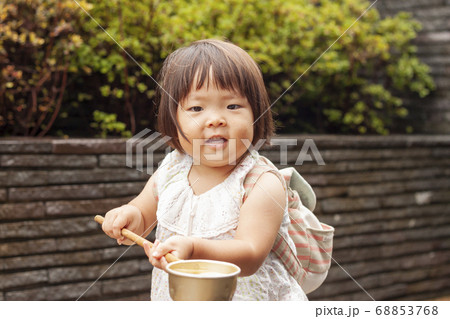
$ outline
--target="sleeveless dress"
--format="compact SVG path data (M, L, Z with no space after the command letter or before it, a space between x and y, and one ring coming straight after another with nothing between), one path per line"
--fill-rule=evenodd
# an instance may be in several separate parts
M246 175L257 162L259 157L258 151L251 151L245 158L222 183L199 195L194 194L188 180L188 174L193 163L192 157L175 150L168 154L160 165L156 178L156 195L158 199L156 238L162 242L175 235L199 237L206 239L223 240L233 239L238 225L240 208L245 191L243 184ZM245 277L239 277L233 300L307 300L306 295L296 281L287 271L283 264L271 251L261 266L253 275ZM152 272L151 300L171 300L169 293L168 280L168 273L155 267ZM286 207L280 231L285 233L287 239L287 227L290 223L287 209L287 192L286 195ZM278 176L284 185L284 180L279 174ZM295 250L293 241L289 243Z

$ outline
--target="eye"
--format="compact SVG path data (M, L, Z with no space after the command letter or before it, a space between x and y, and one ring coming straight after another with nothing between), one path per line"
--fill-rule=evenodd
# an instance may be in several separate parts
M228 105L227 108L227 109L234 110L241 108L241 106L236 104L230 104L232 105Z
M188 111L197 112L199 112L203 110L204 109L200 106L195 106L188 108Z

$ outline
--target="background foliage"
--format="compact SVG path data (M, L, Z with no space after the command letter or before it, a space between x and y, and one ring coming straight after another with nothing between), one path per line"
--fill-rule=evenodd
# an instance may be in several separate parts
M77 76L77 67L71 62L71 57L83 42L77 31L80 27L80 23L83 19L74 1L64 1L50 0L44 1L16 0L14 1L2 1L0 5L0 69L1 73L0 82L0 126L7 134L16 135L45 135L59 117L66 91L68 79Z
M382 20L374 6L356 23L318 60L319 56L353 23L371 3L363 0L264 0L232 0L220 2L213 0L172 0L168 1L146 0L137 1L119 0L79 1L80 5L97 21L92 20L73 0L2 0L0 7L0 106L0 129L7 135L73 134L78 135L129 135L145 127L154 128L156 108L153 101L156 85L150 76L155 77L165 57L175 49L201 38L226 38L247 50L260 65L273 104L273 111L281 132L372 133L411 132L412 127L396 120L406 116L409 110L402 104L402 97L409 95L426 96L434 86L427 67L415 57L416 49L411 43L421 26L404 13ZM135 59L130 58L115 41ZM108 33L102 32L98 22Z

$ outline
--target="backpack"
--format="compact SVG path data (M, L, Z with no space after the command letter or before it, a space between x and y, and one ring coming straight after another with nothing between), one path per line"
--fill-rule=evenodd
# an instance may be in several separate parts
M322 284L326 277L331 264L331 259L334 228L328 225L321 223L313 213L316 203L316 197L311 187L296 170L295 168L291 167L279 170L265 157L259 156L260 160L250 171L244 179L244 186L245 192L242 203L243 203L261 175L266 172L275 171L280 173L285 179L288 195L288 211L291 222L288 228L289 237L293 240L296 249L293 251L282 234L278 233L275 241L272 250L280 259L288 271L296 280L300 285L306 294L310 293L316 289Z

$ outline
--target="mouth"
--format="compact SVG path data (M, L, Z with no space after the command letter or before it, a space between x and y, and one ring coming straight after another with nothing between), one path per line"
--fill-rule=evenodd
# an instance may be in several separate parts
M222 136L216 135L207 139L204 143L205 145L214 146L219 146L225 144L228 140Z

